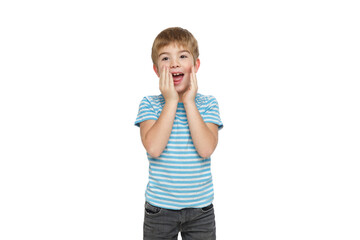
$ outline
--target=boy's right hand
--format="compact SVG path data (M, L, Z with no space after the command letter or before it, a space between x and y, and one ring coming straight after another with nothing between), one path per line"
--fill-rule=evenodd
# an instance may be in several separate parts
M165 102L169 102L173 101L177 103L179 100L179 96L174 86L173 78L171 73L170 72L168 67L163 67L163 68L160 74L160 80L159 87L162 94L165 99Z

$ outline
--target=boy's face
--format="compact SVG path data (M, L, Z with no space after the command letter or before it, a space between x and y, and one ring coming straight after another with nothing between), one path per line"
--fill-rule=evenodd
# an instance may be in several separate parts
M173 76L174 84L175 88L179 94L183 94L186 90L187 91L190 85L190 76L192 69L194 65L194 60L192 54L185 48L179 45L171 44L164 47L159 50L159 55L157 61L158 69L154 64L154 70L156 74L160 77L160 73L163 67L168 67ZM197 59L195 65L195 72L197 72L200 65L200 61L201 60Z

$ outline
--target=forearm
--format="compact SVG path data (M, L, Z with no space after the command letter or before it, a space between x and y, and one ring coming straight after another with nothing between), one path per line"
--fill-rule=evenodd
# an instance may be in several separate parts
M167 144L170 137L175 117L177 106L177 102L172 102L168 101L170 102L166 102L158 119L154 124L148 131L145 136L145 143L147 151L151 156L156 157L160 156Z
M198 153L201 157L207 158L211 156L215 149L217 145L217 139L203 120L194 102L186 104L184 103L190 131L193 142L196 149Z

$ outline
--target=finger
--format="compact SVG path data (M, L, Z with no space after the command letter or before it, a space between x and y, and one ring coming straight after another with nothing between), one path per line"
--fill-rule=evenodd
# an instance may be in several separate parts
M192 67L191 74L191 79L190 77L191 81L189 82L191 82L191 86L194 87L194 76L195 78L194 73L194 67Z
M168 89L170 86L170 76L171 74L169 68L167 68L166 79L166 85Z
M195 76L195 72L194 67L192 67L192 70L191 73L193 79Z
M197 77L196 79L196 75L194 72L194 84L196 91L198 87Z
M172 87L174 86L174 82L172 74L169 72L169 86Z
M164 85L164 81L165 71L166 71L165 67L166 66L162 67L160 77L160 88L162 88L163 90Z
M163 77L166 71L166 66L163 66L161 70L161 75L163 75Z
M197 89L198 86L197 81L195 69L195 67L193 67L193 80L195 89Z

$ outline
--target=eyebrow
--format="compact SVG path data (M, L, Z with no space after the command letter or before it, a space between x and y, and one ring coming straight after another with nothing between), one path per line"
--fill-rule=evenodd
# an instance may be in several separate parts
M177 53L181 53L186 52L190 54L191 53L187 50L182 50ZM164 54L171 54L168 52L161 52L163 53L159 54L159 57Z

